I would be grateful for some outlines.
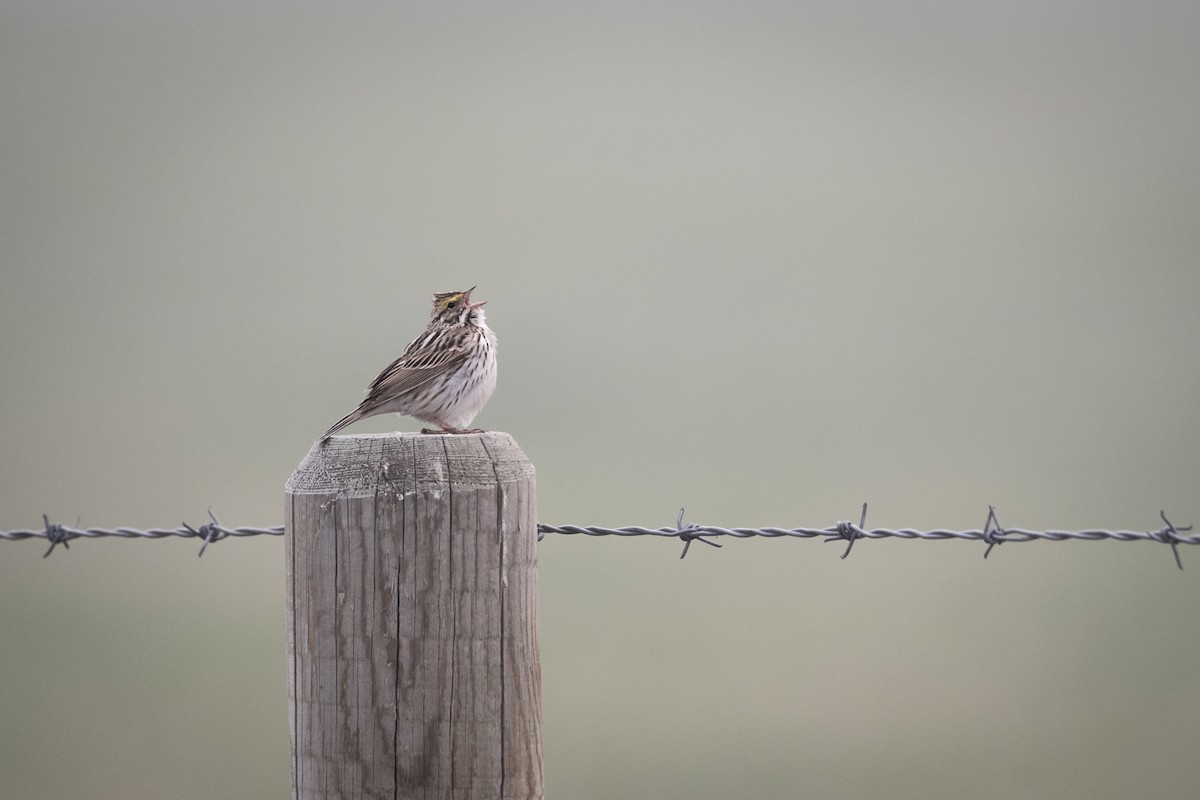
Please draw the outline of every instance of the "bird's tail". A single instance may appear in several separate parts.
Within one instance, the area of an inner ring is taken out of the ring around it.
[[[332,436],[344,428],[362,418],[363,416],[361,406],[345,416],[337,422],[321,437],[320,442],[323,444],[329,440]]]

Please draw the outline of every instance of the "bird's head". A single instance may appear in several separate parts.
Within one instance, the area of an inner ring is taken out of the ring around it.
[[[484,313],[482,308],[487,301],[471,302],[471,294],[476,286],[464,291],[435,293],[433,300],[433,308],[431,314],[431,321],[441,324],[450,325],[479,324],[484,321]]]

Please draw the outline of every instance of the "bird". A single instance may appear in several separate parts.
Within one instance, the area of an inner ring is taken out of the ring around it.
[[[367,396],[358,407],[334,424],[320,439],[322,444],[348,425],[374,415],[394,412],[436,425],[437,429],[422,429],[423,434],[458,434],[484,432],[468,427],[493,393],[497,375],[497,339],[487,324],[483,307],[487,301],[473,302],[471,296],[476,287],[467,290],[435,293],[427,329],[406,347],[402,354],[377,376],[367,390]]]

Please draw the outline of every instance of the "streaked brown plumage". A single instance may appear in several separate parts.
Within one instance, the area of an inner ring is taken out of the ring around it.
[[[491,396],[496,382],[496,338],[486,323],[482,307],[486,301],[471,303],[472,288],[464,292],[446,292],[435,294],[429,324],[425,332],[406,347],[403,353],[372,382],[363,401],[356,409],[333,425],[322,437],[322,443],[348,425],[372,415],[394,412],[436,425],[439,430],[423,430],[427,433],[466,433],[469,425]]]

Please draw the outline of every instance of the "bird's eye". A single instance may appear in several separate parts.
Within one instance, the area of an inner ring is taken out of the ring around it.
[[[448,310],[449,309],[453,309],[457,306],[457,301],[450,301],[447,305]]]

